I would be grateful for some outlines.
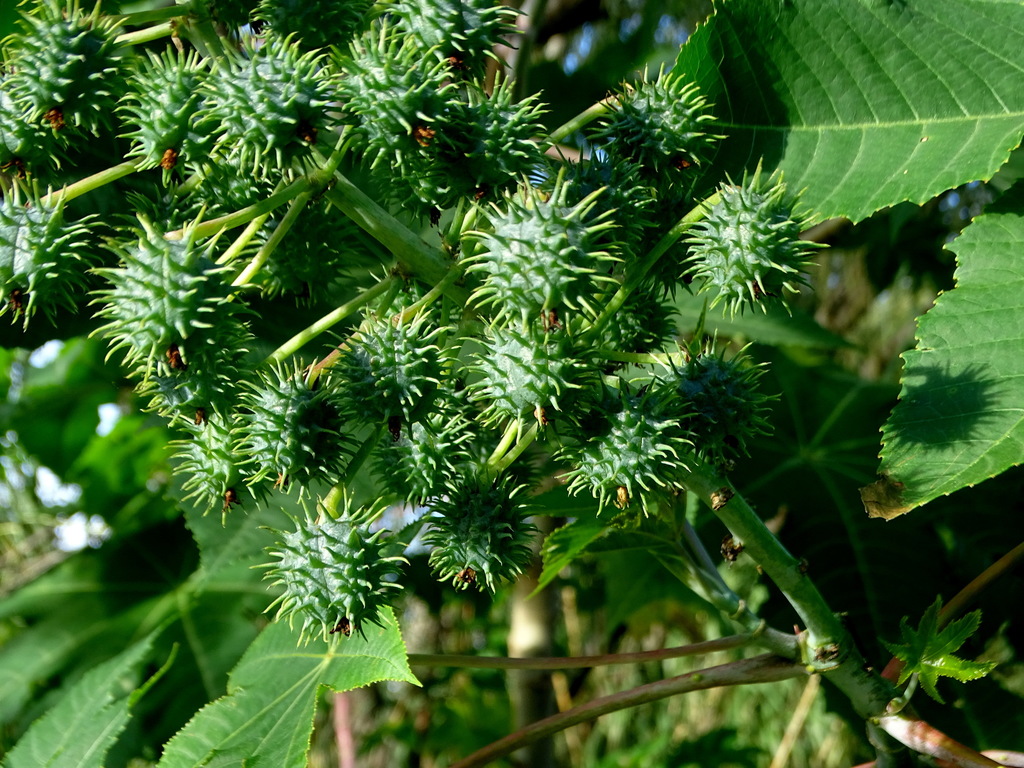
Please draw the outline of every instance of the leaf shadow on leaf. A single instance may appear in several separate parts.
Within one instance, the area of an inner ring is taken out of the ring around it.
[[[924,451],[945,449],[950,443],[963,442],[983,437],[985,426],[993,421],[990,409],[999,400],[994,381],[985,378],[980,366],[972,366],[959,373],[953,373],[937,365],[917,365],[913,378],[906,378],[901,398],[902,410],[901,417],[893,417],[888,441],[899,440],[911,448]]]

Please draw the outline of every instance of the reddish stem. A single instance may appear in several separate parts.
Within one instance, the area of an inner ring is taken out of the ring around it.
[[[1001,764],[954,740],[922,720],[901,713],[879,719],[879,726],[898,741],[916,752],[930,756],[952,768],[999,768]]]

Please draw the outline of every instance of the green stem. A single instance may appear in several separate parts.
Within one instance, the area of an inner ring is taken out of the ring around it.
[[[66,202],[127,176],[139,170],[138,165],[139,160],[129,160],[89,176],[51,193],[43,197],[40,202],[43,205],[51,206],[61,199]]]
[[[718,572],[707,551],[689,523],[685,522],[681,529],[682,536],[688,547],[677,546],[677,557],[671,559],[660,557],[660,561],[664,567],[697,592],[731,620],[758,638],[761,646],[773,653],[787,658],[796,659],[799,655],[799,643],[796,637],[768,627],[765,621],[747,607],[746,602],[727,585]]]
[[[502,438],[488,459],[486,466],[487,473],[492,477],[497,474],[494,469],[517,439],[521,432],[522,425],[520,419],[514,419],[506,428]]]
[[[538,432],[538,425],[535,423],[523,434],[519,438],[513,448],[506,453],[503,457],[492,466],[488,462],[488,470],[491,478],[498,478],[534,441]]]
[[[329,313],[298,333],[279,347],[266,358],[265,363],[270,364],[280,363],[301,348],[307,343],[332,327],[350,315],[362,306],[384,293],[398,278],[391,275]]]
[[[270,214],[265,214],[252,220],[235,240],[229,248],[217,259],[216,263],[219,265],[229,264],[241,254],[268,219]]]
[[[294,182],[284,189],[259,202],[241,209],[230,214],[203,222],[194,228],[195,232],[194,236],[198,238],[212,236],[223,230],[229,229],[246,224],[261,216],[269,213],[313,188],[312,174]],[[165,237],[170,240],[181,240],[186,230],[180,229],[166,233]]]
[[[885,714],[887,704],[898,695],[894,688],[876,673],[867,671],[868,666],[837,615],[831,610],[807,573],[806,565],[790,554],[726,478],[717,475],[705,467],[697,466],[682,483],[687,489],[699,495],[731,532],[735,540],[775,583],[799,615],[806,628],[806,664],[812,669],[823,673],[849,697],[858,713],[867,718],[876,718]]]
[[[352,479],[359,471],[378,443],[381,433],[381,429],[375,429],[371,435],[362,443],[346,467],[344,474],[323,499],[322,504],[325,511],[334,519],[339,519],[339,506],[343,502],[346,490]]]
[[[398,322],[407,322],[413,318],[424,308],[431,305],[462,277],[465,271],[465,263],[459,262],[452,265],[445,277],[421,298],[397,315]]]
[[[219,35],[210,19],[190,16],[184,18],[178,29],[179,34],[194,44],[204,58],[224,59],[233,55],[234,51],[227,46],[223,38]]]
[[[276,248],[288,233],[303,211],[313,194],[311,189],[300,194],[292,201],[288,210],[272,234],[260,249],[249,264],[235,279],[231,284],[236,287],[243,286],[249,283],[263,267]]]
[[[686,354],[681,352],[673,353],[629,353],[603,348],[594,352],[595,356],[605,360],[629,363],[638,365],[647,364],[659,364],[667,366],[686,362]]]
[[[154,22],[178,18],[186,16],[188,12],[188,7],[180,5],[172,5],[167,7],[157,9],[117,15],[112,15],[111,18],[128,26],[137,26]]]
[[[653,651],[573,657],[540,657],[522,658],[490,657],[459,655],[409,654],[408,661],[411,666],[475,668],[482,669],[551,670],[591,668],[623,664],[655,662],[682,657],[707,654],[744,647],[755,641],[756,637],[752,634],[740,634],[713,640]]]
[[[477,768],[541,739],[575,725],[595,719],[599,716],[689,692],[727,686],[774,682],[806,675],[807,671],[799,664],[771,655],[763,655],[702,670],[640,686],[631,690],[601,697],[530,725],[495,742],[454,764],[449,768]]]
[[[556,144],[576,132],[580,130],[597,118],[611,111],[614,105],[618,100],[618,96],[609,96],[591,106],[551,132],[547,140],[552,144]]]
[[[117,37],[115,41],[118,45],[126,46],[142,44],[173,35],[178,27],[174,21],[167,22],[131,32],[122,34]]]
[[[689,212],[672,227],[640,262],[631,268],[624,282],[608,302],[591,327],[586,331],[586,335],[592,338],[611,320],[633,292],[641,283],[660,258],[674,245],[684,233],[705,217],[707,209],[717,202],[720,193],[716,192]]]
[[[324,193],[328,200],[342,211],[359,226],[394,254],[403,270],[433,284],[443,281],[451,266],[450,260],[439,250],[430,246],[370,198],[344,175],[335,173],[335,184]],[[445,292],[456,302],[464,304],[468,298],[468,292],[452,284]]]

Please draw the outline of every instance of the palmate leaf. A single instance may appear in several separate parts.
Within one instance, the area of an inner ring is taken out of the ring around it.
[[[153,639],[152,635],[87,673],[65,693],[58,704],[33,724],[8,755],[3,764],[4,768],[44,768],[50,766],[65,768],[102,768],[106,754],[128,723],[133,705],[161,674],[161,671],[138,689],[124,687],[125,678],[131,675],[150,651]]]
[[[315,638],[304,646],[296,646],[297,634],[285,623],[272,623],[258,637],[229,676],[228,694],[202,709],[168,744],[158,768],[228,768],[270,766],[277,768],[305,768],[317,697],[322,686],[341,692],[387,679],[419,685],[407,664],[405,647],[391,609],[381,613],[384,627],[366,626],[365,637],[335,635],[329,643]]]
[[[934,307],[919,320],[917,347],[903,354],[905,365],[901,398],[883,429],[882,479],[861,491],[869,515],[891,519],[937,497],[988,479],[1024,461],[1024,308],[1024,270],[1019,257],[1024,244],[1024,192],[1014,189],[972,222],[950,247],[957,254],[956,287],[938,298]]]
[[[738,178],[762,159],[765,172],[781,169],[791,190],[806,189],[803,202],[823,217],[845,216],[858,221],[879,209],[906,200],[922,203],[943,191],[973,180],[990,178],[1019,142],[1024,128],[1024,65],[1018,53],[1024,45],[1024,4],[981,0],[731,0],[717,3],[716,13],[683,47],[675,70],[693,76],[715,108],[715,130],[726,136],[714,168]]]
[[[936,688],[936,682],[941,675],[965,682],[983,677],[995,667],[995,662],[973,662],[959,658],[954,654],[978,628],[980,621],[980,611],[973,612],[939,630],[938,617],[941,606],[941,599],[937,599],[925,613],[916,631],[910,628],[905,616],[901,622],[900,630],[903,643],[884,643],[888,650],[905,663],[898,681],[902,685],[912,674],[918,674],[923,688],[936,702],[945,703]]]

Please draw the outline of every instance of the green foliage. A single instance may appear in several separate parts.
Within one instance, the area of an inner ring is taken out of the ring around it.
[[[980,612],[976,611],[939,629],[938,623],[941,600],[937,599],[926,611],[916,631],[912,630],[904,617],[900,626],[902,643],[885,643],[886,647],[904,664],[898,683],[903,683],[913,675],[917,674],[925,691],[938,702],[944,702],[935,685],[940,677],[948,677],[964,682],[975,680],[988,674],[995,666],[995,662],[975,662],[959,658],[954,654],[977,630],[980,624]]]
[[[137,689],[125,684],[125,680],[151,649],[151,638],[136,643],[115,657],[91,670],[42,718],[36,722],[8,755],[5,764],[9,768],[28,768],[36,766],[58,764],[102,768],[106,755],[130,720],[132,706],[158,678],[152,678]]]
[[[900,401],[883,429],[882,481],[864,492],[871,514],[887,517],[901,514],[940,496],[993,477],[1020,462],[1020,425],[1011,405],[1020,397],[1017,384],[1019,335],[1006,320],[1021,313],[1020,293],[1014,279],[1016,246],[1024,237],[1020,192],[1012,192],[977,218],[949,248],[957,253],[956,290],[939,297],[934,308],[918,323],[917,348],[904,353],[906,367]]]
[[[393,615],[388,612],[381,619],[382,626],[340,641],[337,636],[329,642],[318,639],[296,649],[293,635],[286,624],[274,624],[264,630],[231,672],[227,694],[204,709],[169,743],[158,764],[162,768],[175,768],[200,764],[239,764],[246,760],[258,760],[286,768],[300,768],[305,765],[318,691],[322,684],[340,692],[384,680],[393,680],[416,684],[416,680],[405,661],[405,650]]]
[[[168,6],[40,0],[5,40],[0,71],[0,291],[4,352],[0,357],[0,688],[0,745],[11,765],[76,756],[79,765],[159,758],[158,766],[307,764],[319,695],[388,680],[414,683],[396,618],[422,648],[501,655],[517,636],[502,613],[537,615],[547,653],[607,654],[659,636],[686,643],[743,631],[745,665],[756,646],[773,654],[772,675],[803,675],[807,663],[833,684],[829,705],[860,731],[866,718],[884,729],[897,689],[881,676],[883,644],[911,603],[965,584],[1005,550],[1018,444],[1016,250],[1023,197],[1010,190],[1020,169],[996,170],[1024,134],[1016,57],[1024,15],[1016,4],[969,0],[721,2],[668,66],[636,29],[668,37],[684,17],[676,4],[607,4],[608,21],[536,20],[487,0],[197,2]],[[694,759],[706,764],[847,765],[871,759],[856,748],[778,747],[785,730],[828,745],[819,706],[780,686],[725,723],[719,689],[618,714],[528,762],[606,765]],[[500,677],[447,674],[423,657],[429,691],[378,687],[387,764],[455,762],[514,727]],[[938,630],[938,602],[889,649],[938,701],[936,678],[977,679],[994,666],[953,655],[980,626],[977,613]],[[883,432],[883,478],[864,492],[869,511],[888,518],[993,476],[982,515],[954,496],[933,507],[935,525],[900,520],[884,533],[862,513],[855,489],[873,479],[878,427],[896,392],[895,356],[912,342],[905,323],[926,309],[939,285],[949,289],[919,324],[917,349],[907,352],[901,401]],[[1012,705],[988,717],[992,691],[1020,705],[1006,667],[933,718],[956,739],[1022,750]],[[572,698],[622,692],[591,711],[669,688],[710,662],[659,660],[603,678],[606,658],[568,684]],[[999,200],[979,216],[962,189],[919,211],[904,204],[980,178]],[[918,215],[934,227],[926,242],[955,241],[957,286],[907,223]],[[82,553],[56,553],[71,511],[84,513],[94,537]],[[985,613],[1019,603],[1020,582],[1007,576]],[[140,688],[136,669],[143,660],[171,661]],[[865,228],[824,221],[841,213],[857,220],[895,205]],[[1022,642],[1009,622],[1000,635],[1003,660]]]

